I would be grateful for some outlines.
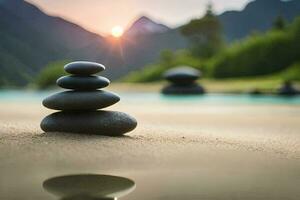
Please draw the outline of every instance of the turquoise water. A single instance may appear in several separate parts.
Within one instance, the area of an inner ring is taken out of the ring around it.
[[[142,100],[151,101],[155,101],[172,102],[181,103],[179,102],[185,103],[190,102],[190,103],[213,104],[281,104],[300,105],[300,96],[290,97],[283,97],[271,95],[266,95],[256,96],[244,94],[209,94],[197,96],[167,96],[159,94],[153,94],[155,93],[149,94],[150,93],[142,95],[134,94],[135,98],[138,98],[137,101],[144,101]]]
[[[121,96],[122,102],[139,103],[153,103],[157,102],[172,103],[187,103],[216,104],[277,104],[296,105],[300,105],[300,95],[292,97],[284,97],[272,95],[264,95],[256,96],[244,94],[209,94],[197,96],[168,96],[162,95],[158,93],[128,93],[120,92],[119,95]],[[0,102],[41,102],[43,98],[44,98],[58,91],[45,91],[41,92],[35,91],[0,90]]]

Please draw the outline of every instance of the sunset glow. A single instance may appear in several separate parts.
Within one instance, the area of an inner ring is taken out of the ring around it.
[[[25,0],[39,6],[43,10],[52,15],[57,15],[79,24],[91,31],[103,35],[111,34],[112,28],[115,25],[119,25],[122,27],[129,27],[133,21],[142,15],[145,15],[172,28],[175,28],[189,22],[192,18],[201,17],[204,13],[208,1],[211,2],[215,5],[214,8],[217,14],[224,12],[225,10],[242,9],[250,0],[234,0],[230,1],[226,0],[186,0],[183,4],[182,0],[119,0],[115,1],[87,0],[78,0],[74,1],[68,0]]]
[[[112,28],[111,33],[112,36],[118,38],[122,36],[124,32],[124,29],[120,26],[116,26]]]

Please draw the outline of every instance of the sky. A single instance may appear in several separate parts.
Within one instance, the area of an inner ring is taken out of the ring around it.
[[[118,25],[125,28],[129,27],[131,23],[139,17],[145,15],[158,22],[164,23],[170,27],[175,27],[185,23],[193,18],[202,16],[209,1],[213,3],[215,12],[219,14],[227,10],[238,10],[243,9],[250,0],[26,0],[29,2],[33,3],[41,8],[42,10],[51,15],[60,16],[68,20],[76,23],[93,32],[103,35],[108,35],[114,27]]]

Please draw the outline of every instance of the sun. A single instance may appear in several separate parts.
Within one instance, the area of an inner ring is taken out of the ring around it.
[[[124,29],[120,26],[114,26],[111,31],[111,35],[116,38],[118,38],[122,36],[124,32]]]

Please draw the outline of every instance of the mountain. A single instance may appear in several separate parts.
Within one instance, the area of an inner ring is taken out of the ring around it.
[[[149,34],[149,33],[145,34],[141,34],[133,36],[129,36],[125,34],[123,38],[122,48],[123,58],[123,66],[121,70],[124,75],[131,71],[138,70],[142,68],[146,65],[157,61],[159,57],[162,50],[168,49],[172,51],[176,51],[176,50],[185,48],[187,47],[187,43],[186,39],[181,36],[180,32],[176,29],[170,29],[169,31],[162,33]]]
[[[120,40],[95,34],[77,25],[62,18],[48,15],[34,5],[22,0],[0,0],[0,68],[1,72],[0,77],[0,86],[20,86],[25,85],[32,80],[43,67],[50,62],[61,60],[88,60],[102,63],[108,67],[104,75],[113,80],[121,77],[134,70],[142,69],[145,65],[155,62],[163,49],[177,50],[182,49],[187,47],[187,41],[180,33],[180,28],[173,29],[152,20],[148,17],[141,17],[132,24]],[[300,0],[287,1],[273,0],[256,0],[251,2],[242,11],[228,11],[218,16],[224,28],[224,36],[229,42],[246,37],[254,31],[264,31],[269,29],[277,16],[281,15],[289,21],[300,14]]]
[[[224,35],[227,41],[231,41],[244,38],[253,32],[256,31],[264,32],[272,27],[272,24],[276,18],[280,15],[285,19],[290,22],[297,16],[300,15],[300,1],[298,0],[283,1],[279,0],[255,0],[246,5],[244,9],[240,11],[228,11],[218,16],[220,20],[224,30]]]
[[[104,38],[96,34],[89,32],[77,25],[58,17],[52,17],[45,14],[38,8],[22,0],[1,0],[0,3],[0,53],[0,68],[2,73],[0,75],[0,85],[24,85],[39,71],[50,61],[64,59],[77,59],[81,58],[92,59],[94,55],[93,51],[97,51],[101,55],[103,42],[105,42]]]
[[[178,32],[168,29],[166,26],[160,25],[145,17],[140,18],[131,28],[132,32],[140,27],[144,32],[146,31],[150,34],[129,34],[121,41],[115,41],[110,38],[105,38],[97,34],[90,32],[75,24],[58,17],[50,16],[46,14],[36,6],[22,0],[0,0],[0,69],[2,73],[0,75],[0,87],[11,86],[21,86],[25,85],[32,80],[43,67],[50,62],[61,60],[88,60],[102,63],[108,67],[104,74],[111,79],[117,79],[125,75],[132,70],[138,69],[149,63],[154,62],[158,57],[162,49],[170,49],[174,50],[185,47],[185,42],[175,42],[179,36]]]
[[[126,36],[133,37],[139,35],[151,34],[164,33],[170,30],[170,28],[165,25],[155,22],[149,18],[145,16],[142,16],[134,22],[131,26],[125,33]]]

